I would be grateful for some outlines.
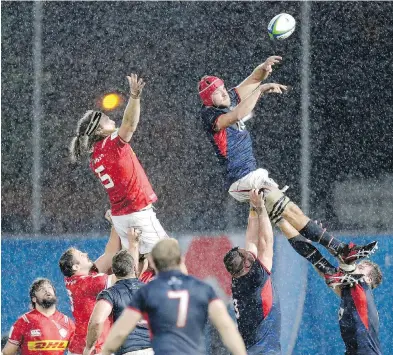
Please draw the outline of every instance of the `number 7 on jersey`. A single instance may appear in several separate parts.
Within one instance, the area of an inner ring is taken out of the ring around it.
[[[181,328],[185,326],[187,321],[187,317],[189,302],[189,292],[186,290],[180,290],[178,291],[168,291],[168,298],[173,299],[179,299],[178,313],[176,327]]]

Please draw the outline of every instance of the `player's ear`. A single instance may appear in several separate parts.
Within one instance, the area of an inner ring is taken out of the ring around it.
[[[78,271],[80,267],[79,268],[79,264],[75,264],[72,266],[72,270],[75,272]]]

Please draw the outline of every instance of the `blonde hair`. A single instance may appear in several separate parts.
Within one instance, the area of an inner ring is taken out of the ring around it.
[[[180,266],[181,260],[181,253],[178,241],[172,238],[167,238],[169,239],[164,239],[158,242],[152,249],[151,256],[156,267],[158,271],[163,271],[174,268]]]

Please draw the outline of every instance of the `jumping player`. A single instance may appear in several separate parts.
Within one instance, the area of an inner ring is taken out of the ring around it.
[[[68,344],[74,333],[75,329],[74,322],[65,315],[56,310],[57,297],[55,289],[50,280],[42,278],[38,278],[32,283],[29,294],[33,310],[22,315],[16,322],[11,329],[8,341],[1,353],[7,355],[16,355],[20,349],[21,355],[46,354],[49,355],[63,355],[68,346]]]
[[[90,166],[107,191],[109,197],[113,224],[121,239],[123,248],[128,249],[127,230],[132,227],[141,230],[140,254],[147,254],[158,240],[167,237],[166,233],[157,218],[151,204],[158,200],[141,165],[129,143],[138,125],[140,114],[140,97],[145,84],[143,80],[138,78],[136,74],[132,74],[128,78],[130,89],[130,96],[119,130],[115,126],[115,122],[102,112],[89,110],[79,121],[77,127],[77,136],[73,138],[70,148],[71,158],[75,162],[84,154],[90,154]]]
[[[237,247],[233,248],[225,255],[224,260],[225,267],[232,277],[232,297],[239,331],[245,343],[248,355],[281,355],[280,337],[281,317],[279,299],[271,278],[271,272],[273,261],[273,233],[272,226],[265,208],[262,195],[258,195],[258,190],[254,189],[250,193],[250,200],[251,204],[246,235],[246,249]]]
[[[339,314],[339,322],[342,338],[345,344],[346,350],[345,355],[381,355],[379,336],[379,318],[377,309],[375,304],[372,290],[379,286],[382,281],[382,274],[378,265],[368,260],[362,260],[359,264],[352,263],[351,273],[343,274],[340,270],[333,277],[328,269],[332,269],[341,270],[331,265],[310,243],[308,243],[311,248],[306,245],[307,241],[303,240],[303,249],[308,251],[309,255],[308,260],[320,260],[313,264],[320,277],[324,277],[327,284],[341,299]],[[284,220],[281,222],[281,230],[285,231],[286,235],[295,237],[299,234],[289,223]],[[347,263],[344,265],[340,264],[340,267],[348,267]]]
[[[113,326],[103,347],[101,355],[110,355],[118,349],[143,316],[147,319],[151,333],[153,350],[156,355],[173,354],[195,355],[204,353],[203,332],[208,316],[221,335],[224,343],[234,355],[245,355],[247,351],[234,323],[228,314],[225,304],[218,299],[212,287],[205,283],[191,276],[186,275],[181,272],[182,259],[179,246],[175,239],[167,239],[159,242],[155,245],[150,255],[158,274],[156,278],[143,287],[139,289],[133,298],[129,308],[125,310]]]
[[[222,80],[213,76],[204,76],[199,83],[199,94],[203,104],[200,115],[203,122],[203,126],[211,141],[221,162],[226,165],[227,181],[230,195],[240,202],[245,202],[249,200],[249,191],[253,189],[265,189],[264,194],[267,199],[274,191],[277,198],[269,198],[273,202],[266,205],[267,211],[273,223],[277,223],[282,218],[287,218],[282,212],[289,200],[282,204],[280,199],[285,195],[279,190],[276,182],[269,177],[267,169],[257,169],[256,160],[253,153],[250,133],[246,130],[244,122],[249,119],[256,104],[263,93],[282,93],[288,87],[278,84],[260,84],[271,74],[273,65],[280,62],[282,58],[278,56],[271,56],[263,63],[255,68],[251,75],[235,88],[227,91]],[[334,238],[329,234],[324,232],[313,223],[309,226],[310,219],[293,203],[289,207],[301,222],[293,226],[306,238],[322,244],[334,255],[342,259],[344,263],[351,262],[360,256],[364,257],[375,250],[377,243],[373,242],[365,246],[348,245]],[[290,244],[296,249],[297,244]]]

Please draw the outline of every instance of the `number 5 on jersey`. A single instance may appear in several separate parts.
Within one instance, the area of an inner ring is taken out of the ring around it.
[[[113,181],[109,175],[107,174],[101,174],[105,169],[103,165],[101,165],[94,170],[98,175],[104,187],[107,189],[114,187],[114,185]]]
[[[173,299],[179,299],[178,313],[176,327],[181,328],[185,326],[187,321],[187,317],[189,301],[189,292],[186,290],[180,290],[178,291],[168,291],[168,298]]]

